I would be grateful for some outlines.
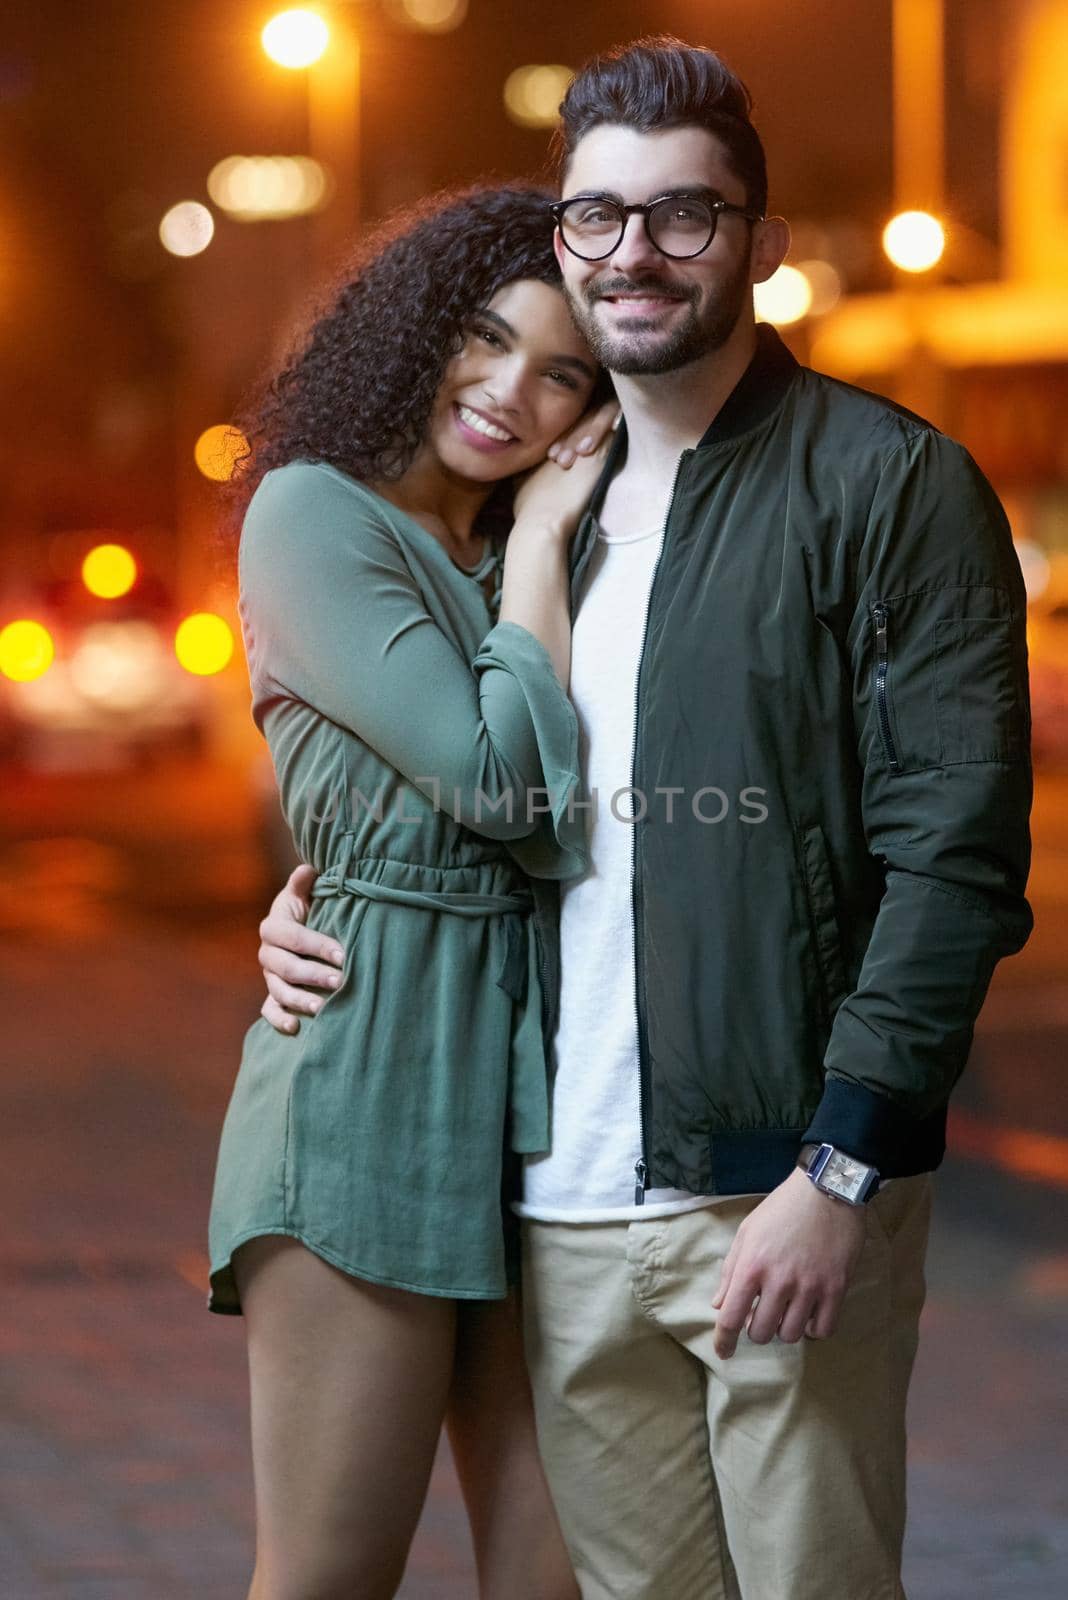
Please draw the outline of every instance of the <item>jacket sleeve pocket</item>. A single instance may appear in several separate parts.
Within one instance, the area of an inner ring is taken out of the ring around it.
[[[1027,719],[1014,646],[1012,624],[1005,618],[956,618],[939,620],[935,626],[935,659],[934,678],[937,724],[942,764],[1015,759],[1024,751]]]
[[[996,585],[946,585],[880,598],[870,604],[869,662],[871,715],[871,747],[880,770],[895,775],[962,763],[1017,759],[1026,752],[1029,731],[1028,698],[1017,624],[1009,591]]]

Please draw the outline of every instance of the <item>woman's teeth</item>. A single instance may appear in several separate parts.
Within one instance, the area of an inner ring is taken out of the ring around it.
[[[493,425],[476,412],[461,404],[456,407],[460,418],[466,426],[482,434],[491,439],[503,442],[511,442],[515,436]]]

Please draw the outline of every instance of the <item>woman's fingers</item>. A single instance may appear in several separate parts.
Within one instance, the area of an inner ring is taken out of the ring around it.
[[[290,951],[270,943],[263,943],[259,949],[258,959],[265,976],[274,975],[289,984],[332,991],[340,987],[343,977],[343,973],[336,968],[317,961],[303,959]]]
[[[336,969],[343,965],[344,952],[335,939],[310,929],[286,915],[272,912],[261,923],[259,929],[262,946],[260,960],[263,965],[263,951],[268,949],[300,956]]]
[[[325,1002],[325,997],[288,983],[269,972],[266,976],[268,996],[282,1012],[303,1016],[316,1016]]]
[[[277,1031],[287,1035],[294,1035],[299,1032],[300,1023],[296,1017],[289,1014],[269,995],[265,1000],[261,1008],[261,1016]]]
[[[549,448],[548,456],[565,470],[572,465],[579,455],[590,455],[600,447],[613,430],[620,415],[618,404],[614,399],[592,411],[585,413],[574,427],[562,436]]]

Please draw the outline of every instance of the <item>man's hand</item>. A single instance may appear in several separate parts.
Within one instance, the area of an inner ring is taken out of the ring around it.
[[[310,891],[317,875],[316,869],[303,864],[294,869],[260,926],[259,960],[265,975],[268,993],[260,1014],[279,1031],[291,1035],[299,1032],[298,1014],[316,1015],[325,998],[309,991],[316,989],[334,990],[341,985],[344,953],[335,940],[304,927],[311,906]]]
[[[804,1172],[797,1169],[743,1220],[725,1260],[713,1306],[718,1312],[714,1341],[715,1354],[726,1359],[734,1354],[740,1333],[748,1320],[749,1339],[764,1345],[776,1335],[784,1342],[795,1343],[805,1334],[822,1339],[833,1334],[844,1295],[864,1245],[866,1227],[865,1206],[854,1206],[818,1191]]]

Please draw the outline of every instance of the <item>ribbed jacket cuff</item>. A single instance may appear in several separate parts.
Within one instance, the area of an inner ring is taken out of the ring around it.
[[[883,1177],[909,1176],[936,1168],[945,1154],[946,1110],[945,1105],[918,1120],[889,1098],[856,1082],[828,1074],[822,1099],[800,1142],[831,1143],[861,1162],[875,1166]]]

